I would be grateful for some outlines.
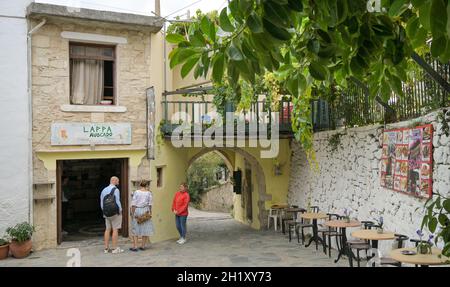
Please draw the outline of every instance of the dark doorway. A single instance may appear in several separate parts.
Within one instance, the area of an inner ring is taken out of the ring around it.
[[[100,193],[109,183],[111,176],[115,176],[119,177],[120,183],[118,187],[121,195],[121,202],[124,212],[121,234],[124,236],[128,236],[128,197],[128,159],[93,159],[91,160],[68,160],[58,161],[58,168],[57,172],[58,176],[58,199],[58,244],[64,241],[75,241],[95,237],[101,237],[104,232],[104,220],[100,206]]]

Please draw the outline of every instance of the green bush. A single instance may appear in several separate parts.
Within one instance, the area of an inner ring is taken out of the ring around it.
[[[22,223],[17,224],[13,227],[9,227],[6,231],[10,238],[14,241],[20,242],[24,242],[31,239],[32,235],[35,230],[33,226],[26,222],[22,222]]]

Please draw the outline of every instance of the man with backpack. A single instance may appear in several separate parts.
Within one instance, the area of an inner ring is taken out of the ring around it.
[[[115,186],[119,184],[119,177],[113,176],[110,180],[110,185],[104,188],[100,196],[100,203],[103,214],[105,221],[106,229],[104,235],[104,242],[105,246],[104,253],[111,253],[115,254],[123,252],[121,248],[117,246],[118,236],[118,230],[121,229],[122,221],[122,208],[120,200],[120,190]],[[112,251],[109,247],[109,242],[111,231],[112,229]]]

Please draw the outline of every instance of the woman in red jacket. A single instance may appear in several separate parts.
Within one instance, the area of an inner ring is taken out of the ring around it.
[[[173,200],[172,209],[175,215],[176,225],[178,231],[180,235],[180,239],[176,242],[179,244],[184,244],[186,241],[186,224],[188,213],[188,206],[190,201],[190,197],[188,191],[186,183],[182,183],[179,188],[179,191],[176,192]]]

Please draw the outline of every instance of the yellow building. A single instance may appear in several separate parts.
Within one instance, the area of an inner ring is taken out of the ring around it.
[[[152,179],[151,187],[154,199],[153,219],[156,231],[152,241],[166,240],[177,237],[171,206],[173,196],[181,182],[185,181],[187,167],[197,158],[211,150],[221,154],[231,169],[239,172],[242,193],[235,195],[234,214],[236,219],[255,228],[266,226],[268,208],[275,203],[285,203],[287,199],[290,158],[290,140],[288,136],[280,140],[278,158],[261,159],[261,146],[249,147],[207,147],[202,143],[189,147],[174,147],[166,132],[163,136],[159,131],[159,122],[168,123],[167,118],[176,111],[175,105],[181,106],[181,101],[189,102],[190,113],[195,117],[196,111],[207,112],[201,108],[196,109],[192,99],[187,100],[178,95],[172,95],[170,104],[164,90],[174,90],[194,83],[191,75],[186,79],[179,78],[179,68],[172,71],[166,67],[165,58],[171,47],[165,45],[162,31],[163,19],[156,17],[80,9],[32,2],[27,11],[33,32],[31,52],[32,66],[32,83],[33,213],[33,220],[36,230],[33,240],[37,249],[53,247],[65,240],[76,240],[84,235],[97,234],[102,219],[99,207],[99,195],[102,188],[108,185],[110,176],[117,175],[120,179],[121,200],[124,209],[128,210],[132,193],[141,179]],[[130,231],[130,217],[123,216],[122,236],[128,236]]]

